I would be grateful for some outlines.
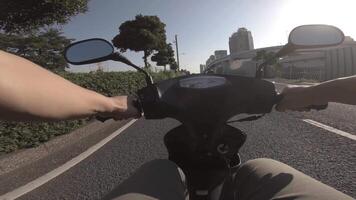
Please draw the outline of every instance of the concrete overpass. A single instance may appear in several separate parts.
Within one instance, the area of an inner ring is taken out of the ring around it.
[[[280,50],[283,46],[271,46],[273,47],[268,47],[256,49],[245,51],[243,51],[223,57],[219,59],[216,59],[208,64],[205,71],[212,71],[216,73],[225,74],[225,73],[232,74],[236,74],[252,76],[255,74],[257,62],[252,60],[252,58],[256,56],[257,52],[260,51],[264,50],[268,52],[276,52]]]
[[[355,75],[356,73],[356,43],[352,40],[335,47],[316,49],[307,49],[301,50],[282,58],[279,62],[282,66],[280,77],[281,76],[285,78],[298,79],[304,78],[307,79],[313,79],[323,81],[341,77]],[[210,71],[221,74],[233,74],[252,77],[255,76],[256,68],[259,63],[252,60],[258,51],[264,50],[268,52],[278,52],[283,46],[272,46],[274,47],[269,47],[240,52],[235,54],[231,54],[222,58],[214,60],[207,65],[205,72]]]

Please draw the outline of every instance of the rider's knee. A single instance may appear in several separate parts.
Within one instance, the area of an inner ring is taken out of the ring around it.
[[[268,158],[258,158],[256,159],[248,160],[248,161],[244,163],[241,167],[246,166],[264,166],[275,165],[284,164],[280,162],[279,161]]]
[[[165,159],[158,159],[147,162],[140,168],[143,170],[149,171],[153,174],[159,172],[160,174],[164,174],[165,173],[168,175],[174,175],[174,174],[178,175],[178,176],[182,182],[185,182],[185,175],[183,171],[173,162],[169,160]]]
[[[255,185],[259,183],[263,180],[270,180],[270,177],[275,176],[288,170],[289,169],[285,167],[286,165],[278,161],[272,159],[266,158],[260,158],[256,159],[253,159],[248,161],[241,165],[236,174],[236,179],[240,181],[240,186],[238,187],[247,187],[242,185]],[[288,177],[288,181],[289,179],[291,177]]]
[[[151,161],[150,161],[144,164],[143,167],[157,170],[164,169],[177,169],[177,165],[173,162],[169,160],[165,159],[156,159]]]
[[[274,171],[278,169],[284,169],[286,165],[278,161],[272,159],[266,158],[257,158],[259,159],[255,159],[249,160],[240,166],[239,170],[238,171],[245,174],[248,173],[257,172],[262,173],[267,172]]]

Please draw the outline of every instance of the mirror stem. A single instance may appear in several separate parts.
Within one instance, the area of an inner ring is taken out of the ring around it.
[[[292,44],[288,43],[282,47],[275,55],[276,56],[272,57],[268,60],[260,64],[257,68],[255,77],[259,79],[263,78],[262,77],[262,73],[265,69],[266,66],[272,61],[277,58],[283,57],[284,56],[295,50],[294,46]]]
[[[260,64],[257,68],[256,74],[255,76],[256,78],[261,79],[262,77],[262,73],[264,72],[265,68],[275,57],[273,57],[268,60]]]
[[[119,53],[117,52],[116,52],[112,54],[112,58],[110,59],[117,61],[119,61],[128,65],[136,69],[137,71],[142,72],[145,76],[146,81],[147,85],[153,85],[153,80],[151,76],[150,76],[148,72],[147,72],[141,68],[134,64],[125,57]]]
[[[282,47],[275,55],[277,57],[282,57],[294,51],[295,49],[295,48],[292,44],[288,43]]]
[[[255,78],[260,79],[262,78],[262,74],[264,66],[266,66],[266,62],[263,63],[259,65],[258,66],[256,70],[256,73]]]

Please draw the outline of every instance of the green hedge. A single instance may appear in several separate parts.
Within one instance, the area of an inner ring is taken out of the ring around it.
[[[57,122],[45,123],[30,123],[0,122],[0,155],[2,154],[11,152],[17,149],[26,148],[37,146],[41,143],[45,142],[56,136],[68,133],[81,126],[87,123],[88,119],[76,120]],[[132,94],[146,85],[144,77],[142,73],[132,72],[99,72],[83,73],[76,73],[60,72],[59,75],[83,87],[93,90],[108,96]],[[159,73],[152,73],[154,80],[157,81],[177,76],[178,74],[174,72],[161,72]]]
[[[108,73],[98,71],[100,72],[82,73],[60,73],[61,76],[81,86],[98,92],[105,95],[110,96],[126,94],[132,94],[140,88],[146,86],[144,76],[142,73],[132,72],[112,72]]]

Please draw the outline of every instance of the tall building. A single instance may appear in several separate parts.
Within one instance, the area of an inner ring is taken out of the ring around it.
[[[234,54],[243,51],[255,49],[254,48],[253,40],[251,32],[249,31],[245,28],[239,28],[237,32],[233,33],[229,39],[229,44],[230,54]]]
[[[219,59],[224,57],[227,56],[227,50],[217,50],[214,52],[215,58],[215,59]]]

